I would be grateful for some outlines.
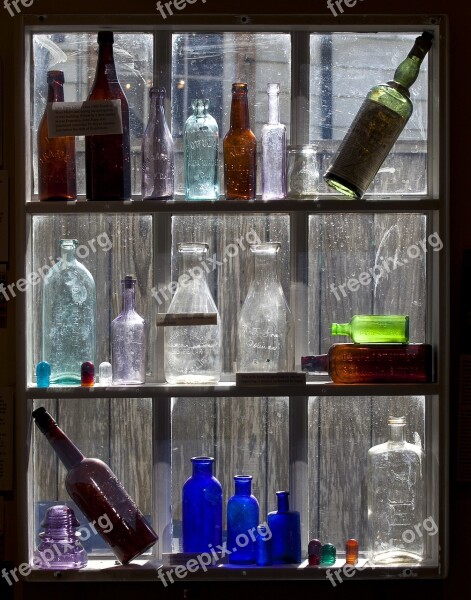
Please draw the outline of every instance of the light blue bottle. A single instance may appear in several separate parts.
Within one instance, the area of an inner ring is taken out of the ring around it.
[[[193,114],[187,120],[184,127],[184,161],[185,195],[186,200],[214,200],[219,198],[218,163],[219,132],[216,120],[208,113],[209,101],[195,98],[192,102]]]
[[[238,564],[255,564],[257,555],[256,552],[256,543],[257,527],[259,523],[259,504],[257,500],[251,493],[251,486],[252,476],[238,475],[234,476],[235,488],[235,494],[229,499],[227,507],[227,545],[230,552],[229,559],[229,563]]]
[[[81,385],[81,365],[85,362],[95,362],[96,342],[96,296],[95,283],[91,274],[74,256],[78,243],[75,239],[62,239],[61,243],[61,258],[45,276],[43,290],[42,323],[42,359],[51,365],[51,375],[50,382],[63,385]]]

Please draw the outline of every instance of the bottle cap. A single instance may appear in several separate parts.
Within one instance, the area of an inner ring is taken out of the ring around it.
[[[98,32],[97,41],[99,43],[109,43],[113,44],[114,42],[114,35],[112,31],[100,31]]]

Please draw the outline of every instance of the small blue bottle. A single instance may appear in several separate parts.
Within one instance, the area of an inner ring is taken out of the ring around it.
[[[183,487],[182,510],[182,522],[183,552],[190,553],[208,552],[210,543],[213,547],[222,544],[222,488],[220,483],[213,475],[212,471],[214,458],[210,457],[195,457],[191,459],[193,467],[193,474],[185,483]]]
[[[236,564],[254,564],[256,561],[256,548],[255,544],[258,522],[259,524],[259,504],[257,500],[251,493],[251,488],[252,476],[240,475],[234,476],[235,488],[235,494],[229,499],[227,507],[227,547],[231,553],[229,556],[229,563]]]
[[[272,564],[272,544],[271,546],[272,535],[266,523],[262,523],[257,527],[256,546],[256,564],[259,566],[268,566]]]
[[[277,491],[277,496],[278,510],[274,512],[270,512],[267,519],[269,528],[272,533],[272,556],[273,564],[299,564],[301,561],[301,545],[300,522],[300,515],[298,511],[289,511],[289,491]]]
[[[36,368],[37,388],[48,388],[50,385],[51,368],[50,365],[47,361],[42,361],[37,364]]]

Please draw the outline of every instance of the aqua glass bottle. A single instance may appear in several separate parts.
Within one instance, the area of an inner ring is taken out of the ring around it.
[[[227,546],[231,553],[229,556],[229,563],[238,564],[252,564],[256,562],[257,557],[255,540],[256,540],[257,527],[259,523],[259,504],[256,498],[251,493],[251,488],[252,476],[240,475],[234,476],[235,488],[235,494],[229,499],[227,507]]]
[[[424,522],[426,497],[424,465],[424,455],[421,446],[405,442],[404,434],[406,422],[404,417],[388,417],[389,440],[369,449],[367,457],[368,538],[368,557],[371,564],[417,564],[423,560],[425,551],[423,535],[414,535]]]
[[[149,92],[150,102],[149,120],[145,130],[142,142],[142,199],[166,200],[171,199],[174,193],[174,143],[166,120],[164,104],[166,88],[151,88]]]
[[[269,528],[272,534],[272,558],[273,564],[299,564],[301,561],[301,544],[300,521],[300,513],[289,509],[289,491],[276,491],[278,507],[277,511],[269,513],[267,519]]]
[[[286,126],[280,123],[279,93],[280,89],[280,83],[269,83],[267,87],[269,115],[268,122],[262,128],[261,143],[262,141],[262,200],[285,199],[287,191],[286,154],[287,149],[286,140]]]
[[[356,315],[351,319],[350,323],[341,324],[333,323],[331,329],[332,335],[342,335],[351,337],[353,342],[362,344],[383,343],[399,343],[406,344],[409,340],[409,317],[402,315]]]
[[[214,548],[222,543],[222,487],[218,480],[213,476],[213,470],[214,457],[195,457],[191,459],[193,467],[192,476],[185,482],[182,492],[182,520],[183,552],[190,553],[208,552],[210,543]]]
[[[76,239],[61,239],[61,258],[44,277],[42,316],[42,359],[51,365],[51,383],[66,385],[81,385],[81,364],[89,361],[95,363],[96,341],[96,292],[94,279],[90,273],[76,258],[75,253],[78,243]]]
[[[144,319],[137,313],[135,303],[135,295],[136,279],[131,275],[127,275],[121,280],[122,290],[122,311],[111,323],[112,376],[112,384],[117,385],[139,385],[145,383],[146,351],[146,325]]]
[[[208,113],[209,103],[208,99],[194,99],[192,103],[193,113],[186,121],[183,134],[184,142],[184,162],[185,196],[186,200],[214,200],[219,198],[218,167],[219,139],[219,130],[216,120]]]

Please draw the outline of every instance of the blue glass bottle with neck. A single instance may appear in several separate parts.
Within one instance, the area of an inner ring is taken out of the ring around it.
[[[300,564],[301,558],[300,512],[289,510],[289,491],[276,491],[278,507],[276,511],[269,513],[267,519],[269,528],[272,534],[272,558],[273,564]]]
[[[227,546],[231,553],[229,556],[229,563],[236,564],[252,564],[256,562],[256,548],[255,543],[257,527],[259,523],[259,504],[256,498],[251,493],[251,488],[252,476],[242,475],[234,475],[235,489],[235,494],[229,499],[227,507]]]
[[[196,553],[207,552],[210,544],[214,547],[222,544],[222,487],[218,480],[213,476],[213,469],[214,457],[195,457],[191,459],[193,469],[192,476],[184,483],[182,497],[182,519],[183,553]]]

